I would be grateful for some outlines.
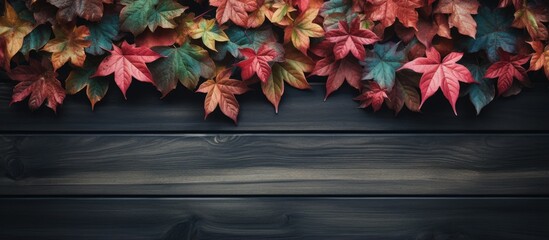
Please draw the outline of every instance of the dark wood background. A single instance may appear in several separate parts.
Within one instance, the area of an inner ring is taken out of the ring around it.
[[[320,82],[313,83],[310,92],[286,88],[279,115],[258,91],[239,97],[241,112],[238,127],[218,112],[203,121],[202,96],[179,88],[164,99],[148,85],[133,82],[126,101],[112,83],[110,93],[92,112],[84,94],[69,96],[56,114],[45,108],[31,113],[23,102],[9,106],[13,83],[0,78],[0,240],[137,239],[178,239],[307,239],[407,239],[418,240],[513,239],[549,239],[549,86],[545,79],[535,82],[533,87],[514,97],[498,99],[477,115],[466,97],[458,101],[459,117],[455,117],[448,102],[439,93],[426,103],[421,114],[404,111],[396,117],[388,109],[375,113],[357,108],[358,104],[350,99],[357,94],[346,86],[324,102],[324,85]]]

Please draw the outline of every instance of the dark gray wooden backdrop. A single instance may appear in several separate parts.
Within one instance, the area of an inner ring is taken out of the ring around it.
[[[44,108],[31,113],[22,102],[9,107],[12,83],[0,79],[0,240],[137,239],[307,239],[412,239],[416,240],[485,239],[549,239],[549,89],[546,81],[535,81],[534,87],[517,96],[498,100],[484,109],[478,117],[465,97],[458,102],[459,117],[454,116],[448,103],[439,94],[425,104],[422,114],[403,112],[397,117],[387,110],[376,113],[359,109],[351,99],[357,93],[345,87],[323,102],[323,83],[314,83],[311,92],[286,88],[279,115],[257,91],[240,97],[241,113],[238,127],[217,112],[204,122],[202,105],[203,95],[190,93],[180,88],[162,100],[150,86],[139,83],[132,84],[126,102],[114,86],[93,113],[84,95],[69,96],[56,115]]]

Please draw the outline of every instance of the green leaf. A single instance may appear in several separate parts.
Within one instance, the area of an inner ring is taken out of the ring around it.
[[[90,77],[95,73],[97,65],[95,64],[91,64],[87,61],[85,64],[84,68],[74,68],[69,75],[66,80],[65,85],[66,90],[68,94],[76,94],[86,87],[86,93],[91,103],[92,111],[94,108],[95,104],[101,100],[106,94],[108,90],[109,85],[109,81],[105,78],[97,77]]]
[[[101,55],[105,53],[105,50],[112,50],[112,43],[114,39],[118,34],[119,30],[119,24],[118,26],[119,19],[118,15],[105,14],[100,22],[94,22],[89,24],[88,27],[90,32],[90,36],[86,39],[91,41],[92,43],[89,47],[85,49],[86,52],[93,55]]]
[[[199,46],[191,44],[187,41],[182,46],[177,48],[171,47],[158,47],[153,49],[164,57],[150,64],[150,67],[153,78],[158,89],[162,94],[164,96],[172,90],[176,88],[178,81],[190,90],[194,90],[196,87],[200,76],[207,78],[213,77],[215,70],[215,65],[213,61],[209,56],[207,51]]]
[[[121,0],[121,4],[126,6],[120,12],[121,29],[125,31],[131,31],[135,37],[142,32],[147,26],[153,33],[157,27],[168,28],[175,28],[176,24],[173,19],[180,16],[187,8],[172,0]]]
[[[365,61],[360,63],[365,67],[362,80],[367,80],[372,79],[378,83],[381,88],[384,88],[390,91],[393,88],[395,80],[395,74],[398,68],[402,66],[405,60],[405,55],[403,51],[397,51],[398,45],[390,42],[383,44],[375,44],[372,52],[368,52]]]
[[[31,32],[31,33],[24,38],[22,48],[21,46],[20,52],[27,57],[31,50],[38,50],[44,46],[50,39],[52,31],[50,26],[48,25],[41,25],[37,27]]]

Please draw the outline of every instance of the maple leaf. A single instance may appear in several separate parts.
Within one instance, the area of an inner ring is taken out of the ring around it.
[[[330,0],[325,2],[320,9],[320,14],[324,19],[323,24],[325,30],[336,29],[338,28],[339,21],[343,21],[350,22],[354,19],[358,17],[357,13],[354,12],[352,8],[352,0]]]
[[[253,0],[210,0],[209,2],[211,6],[217,7],[216,14],[216,19],[220,25],[230,20],[237,25],[243,27],[247,26],[248,13],[254,11],[260,7],[263,1]]]
[[[420,97],[418,92],[416,88],[418,86],[419,78],[416,74],[408,70],[397,72],[394,86],[392,90],[388,93],[388,101],[386,103],[389,108],[395,111],[396,116],[402,109],[404,105],[410,110],[414,112],[419,112],[420,102]]]
[[[500,61],[493,63],[486,71],[485,78],[498,78],[497,86],[498,90],[498,96],[504,93],[511,88],[513,83],[513,79],[515,78],[524,84],[528,79],[526,69],[522,65],[526,64],[530,58],[527,56],[522,56],[520,55],[514,56],[507,52],[501,50],[499,51],[500,57]]]
[[[435,48],[431,47],[426,50],[426,57],[420,57],[403,65],[400,69],[409,69],[419,73],[423,73],[419,85],[422,96],[422,101],[420,105],[420,108],[429,97],[430,97],[440,88],[445,96],[451,104],[455,114],[457,115],[455,104],[456,104],[459,94],[460,87],[459,82],[474,83],[475,81],[467,68],[462,65],[457,63],[463,56],[463,53],[452,52],[441,60],[441,55]]]
[[[149,48],[161,46],[172,46],[176,43],[177,34],[174,29],[167,29],[160,28],[153,32],[149,31],[151,30],[146,30],[135,38],[135,42],[136,46],[141,47],[145,47]]]
[[[58,8],[57,14],[57,18],[62,22],[71,22],[75,20],[77,16],[90,21],[98,21],[102,18],[103,14],[103,3],[113,3],[113,0],[48,0],[46,1]]]
[[[298,16],[293,23],[284,29],[284,42],[287,43],[291,40],[294,46],[304,54],[306,55],[308,49],[310,45],[309,37],[321,37],[324,35],[324,31],[321,26],[312,22],[318,14],[319,10],[317,9],[310,9],[298,15]]]
[[[310,89],[310,86],[307,81],[304,72],[311,72],[314,66],[313,62],[310,58],[291,46],[285,45],[285,62],[277,62],[272,65],[272,73],[266,82],[261,82],[262,91],[266,97],[272,104],[275,108],[275,112],[278,113],[278,109],[284,90],[284,82],[298,89]]]
[[[544,6],[535,6],[523,4],[521,8],[516,11],[514,15],[515,19],[512,26],[518,28],[526,28],[526,29],[533,40],[548,40],[549,34],[547,28],[542,22],[549,22],[549,9]]]
[[[480,114],[481,110],[493,100],[495,96],[495,89],[493,81],[484,77],[486,73],[488,66],[485,64],[480,65],[476,64],[464,64],[471,72],[473,77],[477,84],[471,84],[468,88],[466,93],[470,96],[468,97],[475,107],[477,114]]]
[[[471,15],[472,14],[477,14],[477,11],[480,5],[476,0],[440,0],[434,10],[434,13],[439,13],[450,14],[448,23],[450,28],[457,27],[459,33],[475,38],[477,24]]]
[[[205,46],[214,51],[217,51],[215,47],[215,41],[222,42],[226,42],[230,40],[223,30],[223,28],[219,27],[214,19],[207,20],[205,19],[201,19],[194,28],[189,31],[190,38],[196,39],[201,38]]]
[[[53,71],[51,64],[46,58],[43,58],[41,62],[34,59],[30,59],[29,65],[20,65],[7,74],[13,80],[20,81],[15,87],[14,86],[11,104],[22,101],[29,96],[28,106],[32,110],[39,108],[46,100],[46,106],[56,112],[57,106],[61,104],[65,97],[65,92],[60,82],[57,78],[57,73]]]
[[[542,68],[544,69],[544,72],[548,79],[549,79],[549,45],[544,47],[542,43],[538,41],[532,41],[534,42],[529,42],[535,52],[532,55],[530,62],[530,66],[529,70],[532,71],[536,71]]]
[[[372,5],[367,8],[369,17],[374,21],[380,21],[383,26],[386,27],[392,26],[395,21],[397,17],[405,27],[411,27],[417,30],[418,14],[415,9],[423,6],[423,0],[366,0]]]
[[[364,59],[365,55],[365,50],[364,45],[372,44],[380,40],[378,36],[370,30],[366,29],[361,29],[359,19],[354,19],[349,26],[344,21],[340,21],[338,25],[338,29],[331,30],[325,33],[326,40],[332,43],[335,43],[333,50],[336,60],[342,59],[350,52],[358,59]]]
[[[474,17],[478,25],[476,39],[471,39],[466,42],[469,52],[476,52],[482,49],[486,51],[490,61],[497,61],[498,57],[497,50],[501,48],[508,52],[516,52],[517,36],[517,32],[511,28],[512,20],[505,9],[496,9],[492,11],[487,7],[483,7],[479,10],[479,14]]]
[[[136,79],[143,82],[149,82],[154,84],[151,73],[147,67],[146,63],[152,62],[162,57],[163,56],[147,48],[142,47],[138,47],[129,44],[124,40],[120,48],[113,44],[113,50],[110,50],[111,55],[107,56],[100,64],[97,70],[92,77],[101,76],[106,76],[114,73],[114,79],[126,99],[126,92],[130,85],[132,80],[132,76]]]
[[[236,99],[235,95],[243,94],[249,90],[245,82],[229,78],[231,77],[232,69],[226,69],[219,72],[214,80],[208,80],[201,84],[196,92],[207,93],[204,103],[205,114],[205,118],[219,106],[220,110],[237,124],[237,118],[239,111],[239,105]]]
[[[176,88],[178,80],[183,85],[190,90],[194,90],[198,83],[200,75],[205,78],[212,78],[215,72],[215,65],[213,61],[209,56],[208,52],[199,46],[185,42],[182,46],[177,48],[169,47],[162,47],[154,48],[155,51],[166,57],[154,62],[150,66],[156,87],[162,94],[164,96],[172,90]]]
[[[109,82],[103,78],[91,77],[96,71],[96,66],[95,62],[90,64],[87,59],[83,68],[76,68],[71,71],[66,80],[65,83],[66,92],[72,95],[77,93],[86,88],[86,94],[91,103],[92,111],[94,108],[95,104],[101,100],[106,94],[108,90]]]
[[[5,39],[6,48],[4,50],[4,58],[8,66],[11,59],[21,48],[23,44],[24,38],[29,33],[34,29],[34,25],[30,22],[19,18],[18,14],[10,4],[9,5],[6,0],[5,4],[5,8],[4,15],[0,17],[0,37]]]
[[[362,68],[358,62],[354,59],[350,57],[346,57],[342,59],[335,60],[333,54],[327,57],[316,62],[315,66],[311,74],[319,76],[328,76],[326,84],[326,90],[325,101],[330,94],[338,89],[345,81],[354,88],[359,89],[361,88],[361,82]]]
[[[262,45],[268,43],[273,43],[277,42],[277,40],[273,33],[272,28],[246,29],[240,27],[234,26],[228,28],[225,32],[229,38],[229,42],[222,42],[218,44],[217,52],[213,54],[215,60],[221,60],[225,58],[228,51],[233,57],[241,58],[243,57],[239,50],[239,49],[243,48],[247,48],[258,49]]]
[[[383,103],[388,97],[386,90],[382,88],[375,82],[370,81],[365,86],[362,91],[361,95],[353,99],[361,102],[359,108],[366,108],[372,106],[374,113],[381,109]]]
[[[86,52],[93,55],[101,55],[105,53],[105,50],[111,50],[113,41],[119,33],[119,19],[118,15],[112,14],[105,14],[102,19],[98,22],[94,22],[87,25],[90,32],[90,36],[86,39],[91,41],[91,45],[85,49]]]
[[[396,70],[402,66],[406,57],[404,51],[396,51],[399,45],[390,42],[385,44],[375,44],[372,52],[369,52],[365,60],[361,63],[365,68],[362,80],[372,79],[377,82],[379,86],[390,91],[393,87],[395,79]]]
[[[62,66],[68,61],[70,60],[72,64],[79,67],[83,66],[86,56],[84,48],[91,46],[91,41],[85,39],[90,35],[89,29],[85,26],[71,27],[54,27],[53,31],[55,36],[55,38],[49,41],[43,48],[44,51],[52,52],[51,60],[55,71]]]
[[[121,4],[125,6],[120,13],[120,29],[126,31],[130,31],[135,37],[148,27],[153,33],[157,27],[168,28],[172,29],[176,27],[176,23],[173,19],[181,15],[187,8],[172,0],[121,0]]]
[[[190,13],[188,14],[184,14],[181,16],[175,19],[177,25],[175,29],[176,34],[177,34],[175,38],[175,42],[180,45],[187,41],[189,34],[190,30],[195,26],[194,17],[195,19],[194,13]]]
[[[242,79],[246,80],[249,79],[256,74],[262,82],[266,82],[271,74],[272,70],[269,62],[278,61],[282,61],[279,56],[276,50],[272,48],[268,44],[264,44],[256,51],[250,48],[244,48],[240,49],[241,54],[243,55],[245,59],[236,64],[236,65],[242,69],[241,76],[242,74]]]
[[[52,32],[51,27],[47,25],[41,25],[37,27],[31,32],[31,33],[24,37],[23,44],[19,52],[28,57],[30,51],[34,50],[38,50],[42,48],[50,39]]]

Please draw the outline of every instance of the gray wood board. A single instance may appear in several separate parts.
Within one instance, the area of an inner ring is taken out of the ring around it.
[[[0,135],[0,152],[4,153],[0,158],[0,195],[83,195],[88,194],[111,195],[271,195],[277,194],[308,195],[507,195],[515,194],[549,195],[549,152],[547,148],[549,134],[272,134],[11,134]]]
[[[27,199],[16,198],[12,199],[0,199],[0,239],[7,240],[51,240],[95,239],[99,240],[120,239],[130,240],[137,239],[193,240],[282,239],[327,240],[368,239],[413,239],[417,240],[452,239],[545,240],[549,238],[549,199],[545,198],[378,198],[143,198],[121,199],[115,198]]]
[[[397,117],[388,109],[375,113],[370,109],[366,110],[358,109],[358,104],[351,99],[359,93],[348,87],[344,87],[323,102],[325,92],[323,83],[314,83],[310,91],[300,91],[287,86],[278,115],[258,90],[238,97],[241,107],[238,128],[217,110],[205,121],[203,114],[203,104],[204,94],[194,94],[180,87],[163,99],[150,85],[134,82],[128,93],[128,100],[124,100],[119,90],[113,86],[104,100],[96,105],[96,110],[92,111],[84,93],[68,97],[56,114],[44,107],[34,112],[30,111],[24,102],[14,104],[10,107],[12,83],[0,79],[0,132],[32,131],[130,131],[153,132],[159,131],[182,132],[249,131],[346,131],[352,132],[377,131],[385,132],[433,131],[549,131],[549,89],[546,81],[537,81],[533,88],[524,90],[520,95],[507,98],[499,98],[488,106],[477,117],[473,106],[467,97],[460,98],[458,105],[459,116],[455,117],[447,100],[440,93],[427,101],[421,113],[413,113],[405,110]]]

